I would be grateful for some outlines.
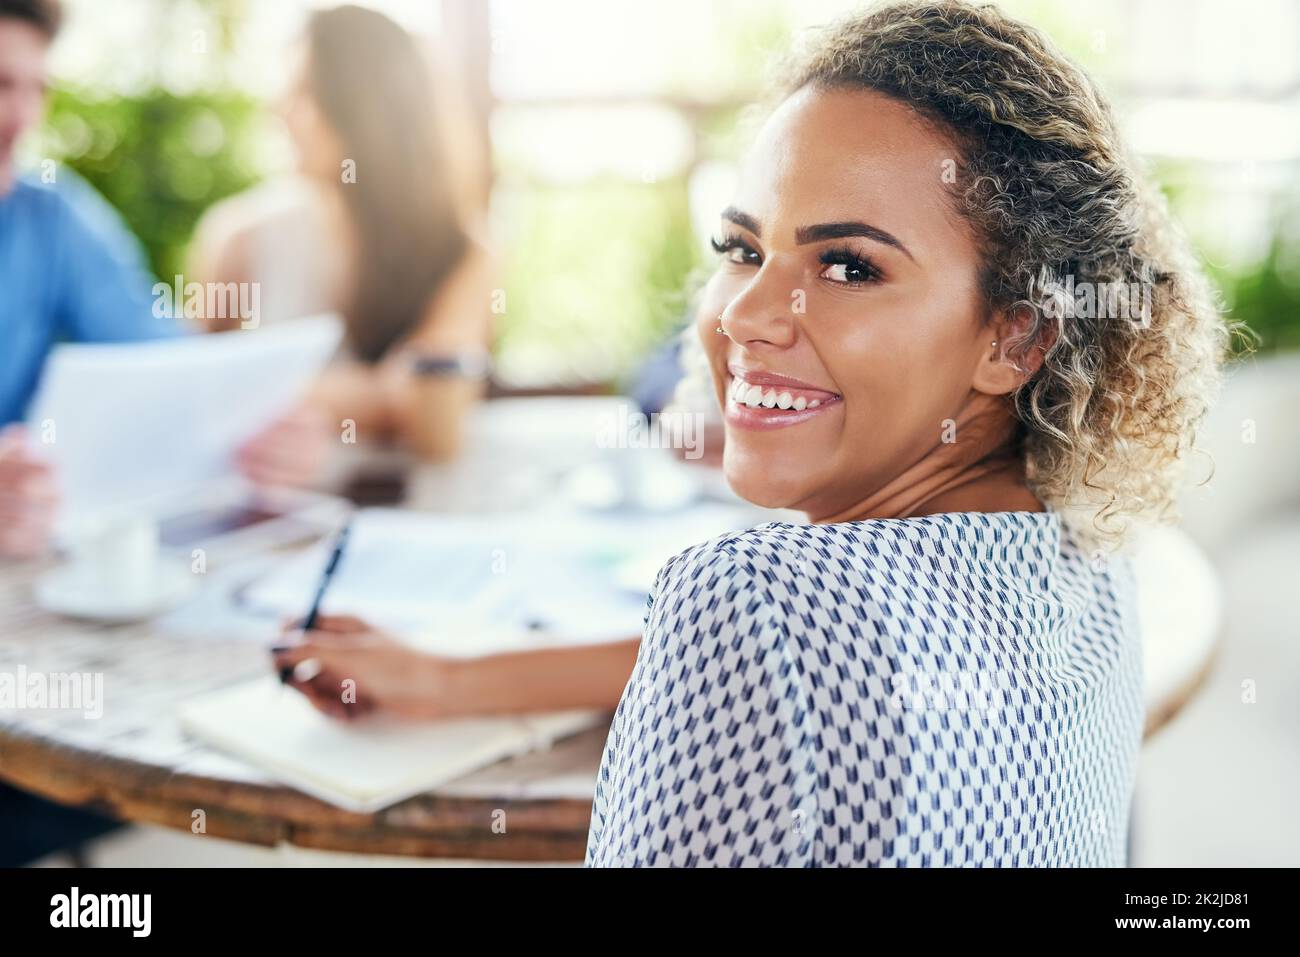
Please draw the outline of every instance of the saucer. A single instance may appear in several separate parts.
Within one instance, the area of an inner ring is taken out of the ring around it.
[[[190,596],[197,586],[197,578],[186,565],[160,564],[148,586],[128,594],[106,590],[101,583],[93,580],[86,570],[75,565],[62,566],[42,577],[35,585],[35,598],[44,610],[71,617],[113,623],[133,622],[149,618],[171,609]]]

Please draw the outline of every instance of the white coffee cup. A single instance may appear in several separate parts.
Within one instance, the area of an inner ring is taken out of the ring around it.
[[[146,595],[156,586],[159,567],[159,533],[157,523],[146,516],[120,513],[100,516],[86,522],[77,530],[72,543],[73,563],[88,589],[121,598],[133,598]]]

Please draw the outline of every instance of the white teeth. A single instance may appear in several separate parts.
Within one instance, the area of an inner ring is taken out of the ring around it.
[[[775,409],[800,411],[818,408],[823,402],[819,399],[808,400],[806,396],[794,394],[788,391],[778,392],[774,389],[764,392],[761,386],[749,384],[739,377],[733,377],[729,392],[729,399],[752,408],[763,407],[769,409]]]

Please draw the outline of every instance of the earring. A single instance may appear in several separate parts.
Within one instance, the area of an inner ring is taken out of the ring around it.
[[[718,317],[717,316],[718,325],[715,329],[715,334],[725,334],[725,330],[723,328],[721,324],[723,319],[723,314],[720,313]]]

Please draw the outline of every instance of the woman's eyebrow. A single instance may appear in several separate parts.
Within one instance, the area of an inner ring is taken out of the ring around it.
[[[886,231],[859,221],[839,222],[800,227],[795,234],[796,244],[801,245],[832,239],[855,237],[867,238],[896,248],[915,261],[911,253],[901,241]],[[734,207],[726,207],[720,217],[735,224],[757,236],[761,235],[761,225],[755,217]]]
[[[752,233],[756,236],[761,236],[761,226],[756,218],[729,205],[721,214],[721,218],[731,222]]]
[[[903,243],[891,234],[878,228],[862,222],[848,221],[814,225],[799,228],[795,233],[796,243],[800,245],[826,240],[853,237],[864,237],[896,248],[915,261],[910,252]]]

